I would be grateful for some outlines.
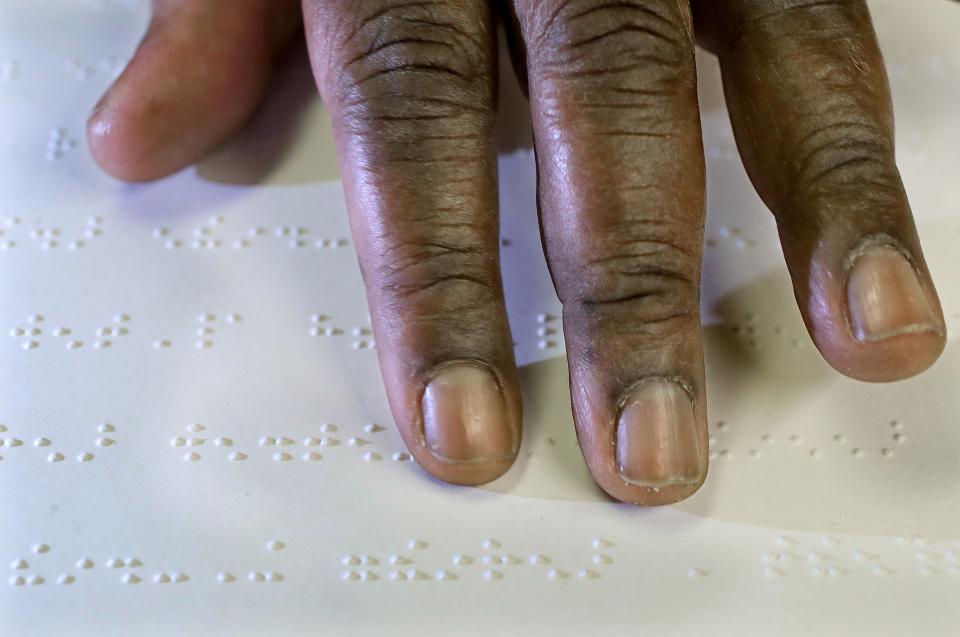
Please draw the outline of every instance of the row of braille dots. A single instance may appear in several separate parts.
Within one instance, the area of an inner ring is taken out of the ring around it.
[[[892,444],[881,448],[876,453],[885,458],[892,458],[895,454],[894,446],[905,443],[907,439],[903,431],[903,423],[898,420],[891,420],[888,425],[892,432],[890,437]],[[710,451],[710,459],[728,459],[734,456],[734,451],[728,448],[717,449],[719,439],[717,435],[711,434],[708,439],[708,443]],[[847,446],[848,441],[846,435],[841,433],[832,435],[832,441],[839,447]],[[824,453],[819,447],[807,448],[807,457],[813,460],[820,459]],[[802,447],[805,439],[799,434],[791,434],[788,439],[791,444],[796,447]],[[864,458],[868,452],[861,447],[857,446],[850,449],[849,454],[855,458]],[[765,447],[773,446],[777,440],[770,434],[764,434],[759,438]],[[719,421],[714,429],[720,434],[727,432],[731,428],[727,421]],[[763,456],[762,448],[758,447],[748,449],[748,457],[756,459]]]
[[[879,562],[877,555],[858,549],[849,552],[849,557],[855,564],[844,567],[835,556],[822,550],[798,551],[800,542],[785,536],[779,536],[773,541],[780,549],[765,552],[759,557],[765,565],[763,572],[768,577],[781,577],[800,571],[813,578],[825,577],[836,578],[861,572],[865,572],[875,576],[883,576],[895,574],[895,570]],[[926,550],[918,550],[914,555],[919,564],[918,573],[927,576],[941,574],[945,571],[930,563],[938,560],[947,564],[946,571],[949,575],[960,576],[960,553],[956,550],[949,550],[939,553]],[[902,546],[923,546],[924,542],[922,538],[912,538],[900,537],[896,540]],[[820,546],[832,548],[841,545],[841,541],[828,535],[819,539]]]
[[[15,326],[9,333],[11,337],[22,337],[26,338],[21,343],[21,347],[26,350],[37,349],[41,344],[39,339],[43,333],[43,328],[39,326],[46,319],[40,314],[35,314],[27,317],[28,326]],[[129,323],[130,319],[129,315],[121,313],[114,316],[113,321],[118,325],[112,326],[108,325],[97,328],[95,333],[99,337],[93,344],[94,349],[105,349],[112,346],[112,342],[105,337],[112,336],[125,336],[130,332],[123,324]],[[54,337],[68,337],[74,332],[70,327],[60,326],[50,330]],[[76,350],[83,346],[83,341],[70,339],[65,342],[66,349]]]
[[[29,238],[35,242],[39,242],[41,249],[49,251],[55,249],[60,245],[62,232],[60,228],[38,225],[30,230]],[[0,250],[9,250],[14,248],[18,245],[13,238],[11,228],[15,228],[23,223],[18,216],[9,216],[3,221],[8,230],[0,229]],[[87,226],[84,231],[84,238],[89,239],[95,239],[102,235],[102,219],[98,217],[92,217],[87,220]],[[85,241],[82,237],[70,240],[67,244],[68,249],[73,250],[82,249],[85,245]]]
[[[952,576],[960,576],[960,548],[951,548],[941,551],[933,550],[923,536],[896,536],[895,541],[898,546],[915,551],[913,557],[918,565],[918,573],[924,576],[937,576],[945,573]]]
[[[297,443],[287,436],[267,436],[259,438],[259,447],[269,450],[273,450],[272,457],[275,462],[287,462],[294,459],[294,454],[288,449]],[[315,450],[320,447],[328,448],[340,445],[340,440],[332,435],[306,437],[301,443],[306,449],[300,457],[303,461],[312,462],[323,459],[323,455]],[[182,456],[186,462],[195,462],[202,459],[202,455],[196,448],[206,445],[207,438],[197,435],[175,436],[169,443],[176,448],[192,448]],[[225,457],[231,461],[244,461],[249,457],[247,453],[233,449],[235,443],[231,437],[219,436],[213,439],[214,447],[231,449]],[[371,444],[368,440],[356,436],[346,439],[346,445],[355,448],[361,448]],[[377,462],[383,459],[382,455],[374,451],[366,451],[361,458],[367,462]],[[376,434],[386,429],[375,423],[367,423],[362,429],[369,434]],[[410,453],[401,451],[392,454],[391,458],[398,462],[411,461]],[[202,424],[196,423],[186,427],[188,434],[199,434],[207,429]],[[327,434],[338,431],[336,425],[324,423],[319,426],[320,433]]]
[[[196,331],[197,340],[194,345],[198,349],[208,349],[214,346],[213,336],[216,332],[214,325],[218,319],[216,315],[211,313],[204,313],[198,316],[197,321],[200,325]],[[234,325],[242,321],[241,315],[237,313],[230,313],[223,317],[224,321],[229,324]],[[160,339],[153,344],[156,349],[164,349],[168,348],[172,345],[171,341],[164,339]]]
[[[65,153],[69,152],[77,147],[77,140],[69,136],[65,129],[57,127],[50,130],[45,155],[46,159],[52,161],[61,159]]]
[[[23,447],[24,443],[20,438],[11,437],[0,440],[0,446],[9,449]],[[116,444],[116,439],[103,435],[95,438],[94,445],[103,448],[110,447]],[[33,441],[33,447],[44,449],[51,447],[53,443],[49,438],[41,436]],[[117,430],[113,424],[103,423],[97,426],[97,431],[102,434],[112,434]],[[52,463],[62,462],[65,458],[64,454],[59,451],[51,451],[47,456],[47,460]],[[94,454],[88,451],[84,451],[76,454],[76,461],[81,462],[89,462],[95,459]],[[8,431],[6,425],[0,424],[0,434]],[[0,455],[0,462],[4,459],[4,455]]]
[[[30,564],[25,558],[18,558],[12,561],[9,567],[16,572],[10,576],[8,583],[13,586],[42,585],[46,580],[40,574],[29,574]],[[125,558],[112,557],[106,560],[105,566],[115,569],[128,569],[120,578],[121,582],[133,585],[138,584],[144,579],[134,570],[145,566],[137,557]],[[190,581],[190,576],[183,572],[176,571],[172,572],[158,572],[151,577],[154,584],[181,583]],[[247,579],[252,582],[280,582],[284,580],[283,575],[275,571],[255,571],[248,572]],[[75,565],[77,570],[88,571],[95,567],[95,562],[88,557],[78,559]],[[72,573],[61,573],[56,579],[57,584],[72,585],[77,579]],[[274,552],[282,550],[287,546],[282,541],[275,539],[269,541],[266,546],[267,550]],[[228,572],[221,572],[216,575],[216,580],[222,583],[231,583],[237,580],[236,576]],[[38,543],[31,550],[38,556],[50,553],[50,546],[45,543]]]
[[[497,567],[514,567],[527,563],[531,565],[549,567],[545,569],[544,576],[550,580],[565,580],[571,577],[570,572],[551,566],[554,562],[549,556],[538,553],[524,559],[513,554],[501,552],[502,543],[492,538],[482,541],[483,554],[478,558],[485,568],[478,575],[488,581],[504,580],[506,570]],[[457,553],[450,558],[453,566],[459,567],[459,571],[442,568],[436,571],[432,576],[415,566],[416,562],[414,558],[400,554],[389,555],[387,562],[393,567],[386,576],[394,582],[434,580],[448,581],[461,579],[465,571],[479,560],[470,555]],[[341,558],[341,565],[348,567],[340,576],[345,581],[376,581],[382,578],[374,568],[381,563],[377,556],[349,554]],[[613,558],[603,551],[613,548],[613,543],[596,537],[591,543],[596,552],[591,559],[593,565],[601,568],[613,563]],[[414,538],[406,544],[413,556],[429,547],[428,542]],[[582,568],[576,572],[576,577],[585,580],[600,579],[601,573],[592,568]]]
[[[741,228],[728,226],[720,226],[716,237],[710,237],[706,238],[704,243],[706,247],[711,248],[715,247],[722,242],[732,242],[735,247],[739,249],[752,248],[757,246],[758,242],[754,239],[744,237]]]
[[[758,319],[756,314],[752,313],[746,313],[743,324],[734,324],[730,326],[730,330],[733,335],[744,340],[750,347],[755,349],[764,345],[762,338],[764,330],[758,324]],[[788,335],[783,327],[779,325],[775,325],[768,331],[777,339],[789,338],[789,342],[790,346],[796,349],[801,349],[809,346],[809,339],[804,337],[796,337],[792,334]]]
[[[67,74],[76,79],[82,81],[86,80],[90,77],[98,70],[105,72],[112,77],[117,77],[122,71],[128,63],[127,58],[116,56],[104,58],[96,65],[86,63],[76,58],[69,58],[65,60],[63,68]]]
[[[332,337],[339,336],[344,334],[344,330],[330,324],[330,317],[323,314],[314,314],[309,318],[312,325],[308,333],[313,337]],[[370,328],[362,325],[358,325],[351,328],[350,333],[354,339],[352,343],[353,349],[361,350],[364,349],[375,349],[376,345]]]
[[[344,238],[318,238],[311,241],[304,237],[310,232],[306,227],[279,226],[273,229],[273,236],[286,241],[289,248],[296,249],[312,246],[319,249],[330,249],[343,248],[349,245],[349,241]],[[223,217],[216,215],[209,217],[207,225],[199,226],[192,230],[193,237],[189,245],[194,249],[215,249],[224,245],[224,240],[215,236],[214,229],[224,223]],[[268,229],[259,226],[255,226],[248,229],[245,237],[236,238],[232,240],[231,245],[238,249],[249,247],[255,240],[268,235]],[[172,236],[169,228],[163,227],[154,228],[152,235],[155,239],[163,241],[164,247],[172,250],[184,246],[184,241]]]
[[[31,568],[29,562],[23,558],[17,558],[10,564],[10,568],[15,571],[24,571],[24,573],[17,572],[9,578],[8,583],[13,586],[34,585],[42,585],[46,581],[42,575],[25,573]],[[107,560],[106,565],[114,569],[128,568],[137,568],[142,566],[140,560],[134,557],[124,559],[114,557]],[[76,570],[89,570],[94,568],[95,564],[91,559],[85,557],[78,560],[75,564]],[[32,547],[32,552],[39,557],[50,553],[50,546],[45,543],[38,543]],[[70,573],[60,573],[56,579],[57,583],[63,585],[73,584],[77,577]],[[141,580],[135,573],[125,573],[122,577],[122,581],[129,583],[136,583]]]

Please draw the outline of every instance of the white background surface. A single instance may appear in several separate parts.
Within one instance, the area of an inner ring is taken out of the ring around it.
[[[867,385],[840,377],[819,359],[798,317],[770,218],[747,181],[731,138],[714,59],[699,60],[710,199],[703,295],[712,436],[710,477],[696,497],[675,506],[649,511],[609,502],[592,483],[578,451],[569,412],[559,310],[540,252],[527,129],[512,77],[505,78],[501,170],[505,286],[525,391],[525,439],[517,464],[500,480],[477,490],[452,487],[428,478],[405,454],[385,401],[324,113],[302,56],[292,56],[267,103],[241,135],[200,165],[154,185],[124,186],[99,172],[85,148],[84,123],[89,109],[123,66],[147,25],[149,4],[138,1],[5,0],[0,9],[0,464],[0,634],[251,634],[368,632],[621,634],[952,635],[960,620],[960,410],[957,329],[960,318],[960,183],[957,178],[960,8],[950,2],[886,0],[871,3],[890,71],[898,113],[898,158],[951,331],[942,361],[921,377],[893,385]]]

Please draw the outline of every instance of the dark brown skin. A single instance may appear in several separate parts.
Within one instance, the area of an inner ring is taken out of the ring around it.
[[[496,113],[495,13],[502,11],[530,99],[539,174],[539,204],[546,255],[563,310],[574,418],[583,454],[598,484],[615,499],[645,505],[669,504],[693,494],[706,477],[707,427],[699,290],[705,204],[705,175],[693,51],[697,41],[718,55],[738,147],[754,185],[776,218],[799,308],[818,350],[838,372],[866,381],[893,381],[920,373],[935,361],[945,345],[944,321],[894,159],[892,108],[884,66],[864,0],[505,0],[272,0],[155,0],[155,20],[131,63],[89,119],[92,154],[106,171],[125,181],[158,180],[201,158],[243,124],[261,99],[276,59],[304,23],[317,85],[332,116],[352,229],[365,279],[384,380],[399,432],[424,470],[447,482],[479,485],[509,469],[519,440],[521,401],[499,270],[496,165],[493,131]],[[619,414],[631,389],[650,378],[671,380],[691,399],[696,442],[703,465],[694,479],[657,488],[625,480],[617,468],[615,443]],[[449,462],[427,449],[422,401],[431,378],[457,360],[490,373],[502,398],[500,424],[513,433],[513,447],[477,462]],[[882,338],[858,338],[847,292],[855,257],[870,245],[883,245],[920,280],[911,298],[927,309],[925,323],[885,332]]]

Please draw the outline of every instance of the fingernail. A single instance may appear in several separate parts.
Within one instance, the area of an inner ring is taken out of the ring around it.
[[[860,341],[878,341],[900,334],[927,331],[939,331],[939,326],[914,268],[898,250],[888,246],[877,246],[856,257],[847,284],[848,307],[855,337]]]
[[[425,439],[428,450],[441,460],[457,463],[483,463],[510,456],[513,452],[513,437],[507,415],[505,401],[495,378],[489,370],[473,365],[462,364],[444,368],[428,383],[422,399],[422,405]]]
[[[705,469],[699,442],[691,398],[679,384],[665,380],[657,379],[641,383],[631,393],[620,414],[616,435],[616,459],[618,471],[623,479],[631,483],[652,488],[699,483]]]

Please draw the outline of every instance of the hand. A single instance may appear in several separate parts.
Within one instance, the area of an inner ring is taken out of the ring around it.
[[[516,0],[502,11],[529,96],[535,137],[543,244],[563,310],[574,415],[581,448],[596,482],[616,499],[646,505],[669,503],[690,496],[703,482],[707,469],[706,402],[698,304],[706,185],[693,56],[696,39],[718,55],[738,148],[756,189],[775,216],[800,311],[819,351],[842,374],[868,381],[891,381],[916,374],[931,365],[945,345],[945,326],[894,158],[893,121],[887,79],[865,0]],[[156,0],[154,19],[132,62],[99,104],[89,122],[90,146],[97,161],[111,174],[131,182],[159,178],[194,162],[247,120],[264,91],[274,62],[298,29],[301,10],[316,81],[333,121],[351,225],[365,280],[382,369],[393,414],[404,440],[423,468],[449,483],[480,484],[501,475],[515,459],[520,439],[521,401],[498,264],[495,125],[495,12],[488,0],[303,0]]]

